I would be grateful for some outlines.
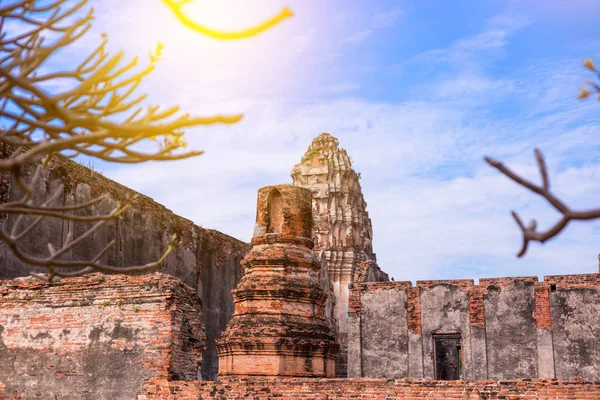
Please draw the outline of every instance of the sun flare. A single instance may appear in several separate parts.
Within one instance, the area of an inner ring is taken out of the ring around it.
[[[237,27],[232,30],[225,30],[217,28],[213,28],[193,18],[193,15],[211,16],[218,15],[217,19],[224,25],[231,20],[231,10],[229,6],[226,10],[222,7],[215,7],[215,3],[211,2],[189,2],[187,1],[182,3],[171,0],[162,0],[170,8],[181,23],[194,31],[216,39],[227,40],[235,40],[249,38],[265,31],[273,27],[281,22],[285,19],[293,16],[291,10],[286,6],[277,14],[261,22],[246,28],[241,28]]]

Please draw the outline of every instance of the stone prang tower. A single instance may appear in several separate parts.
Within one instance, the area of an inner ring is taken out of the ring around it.
[[[335,297],[335,319],[337,323],[337,341],[341,347],[337,363],[337,376],[342,377],[347,374],[347,350],[349,285],[356,280],[365,281],[389,281],[388,276],[378,268],[372,246],[372,227],[359,181],[359,175],[353,170],[351,160],[346,151],[339,147],[338,139],[327,133],[323,133],[314,139],[299,163],[293,168],[291,175],[294,185],[306,188],[311,190],[314,223],[312,233],[314,244],[314,251],[325,258]]]
[[[310,377],[333,377],[335,373],[335,361],[339,346],[335,342],[334,337],[325,317],[325,304],[327,297],[319,282],[320,262],[312,249],[311,229],[312,225],[311,194],[309,190],[289,185],[279,185],[261,188],[258,193],[257,215],[251,250],[243,261],[246,273],[233,293],[235,307],[234,314],[217,345],[219,356],[219,376]]]

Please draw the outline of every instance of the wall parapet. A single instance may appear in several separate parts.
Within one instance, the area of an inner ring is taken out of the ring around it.
[[[481,380],[485,379],[552,378],[567,380],[577,377],[593,381],[600,380],[600,366],[597,358],[600,353],[600,338],[595,331],[600,324],[600,273],[545,276],[542,282],[535,276],[482,278],[476,284],[470,279],[417,281],[415,286],[410,282],[377,282],[353,284],[350,291],[351,331],[358,337],[349,339],[351,363],[361,367],[352,368],[349,377],[396,378],[409,377],[422,378]],[[391,351],[374,338],[389,338],[390,342],[399,343],[398,349]],[[404,293],[391,296],[391,289]],[[388,371],[395,371],[392,377]]]

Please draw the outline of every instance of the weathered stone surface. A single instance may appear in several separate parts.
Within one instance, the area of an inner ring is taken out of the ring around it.
[[[233,313],[233,300],[231,293],[244,273],[239,263],[249,249],[249,245],[219,232],[197,226],[191,221],[179,216],[150,198],[125,187],[81,165],[66,159],[56,158],[50,167],[42,172],[42,183],[34,194],[35,201],[45,199],[60,183],[65,186],[64,196],[57,201],[57,206],[85,202],[105,193],[109,193],[109,197],[84,212],[88,214],[109,213],[116,205],[118,200],[132,199],[131,206],[120,218],[110,221],[87,240],[66,255],[65,259],[91,259],[112,240],[116,240],[116,244],[101,260],[108,264],[122,267],[147,264],[159,258],[166,248],[172,234],[176,233],[183,237],[183,244],[169,255],[159,271],[175,276],[187,285],[196,289],[203,302],[207,342],[202,374],[203,379],[215,379],[218,369],[215,342]],[[21,241],[20,247],[30,254],[44,257],[48,255],[47,243],[51,242],[58,249],[70,231],[76,237],[90,227],[90,223],[70,222],[49,218],[43,222]],[[0,280],[28,275],[33,268],[20,262],[5,245],[0,244]],[[8,179],[0,182],[0,201],[13,201],[21,198],[21,193]],[[17,219],[13,214],[3,220],[9,230]],[[0,158],[8,150],[0,143]],[[34,170],[30,167],[25,178],[29,179]],[[25,223],[33,217],[25,217]]]
[[[536,277],[481,278],[477,286],[471,280],[435,281],[418,281],[416,289],[408,282],[389,282],[354,284],[350,294],[351,335],[349,342],[349,377],[378,378],[389,363],[398,363],[399,377],[435,377],[435,338],[460,338],[463,378],[468,380],[542,378],[600,380],[600,340],[597,333],[600,325],[600,274],[546,276],[542,283]],[[389,294],[392,289],[406,294],[401,298],[392,298]],[[406,307],[406,313],[398,312],[399,307]],[[388,354],[382,351],[384,347],[388,349]]]
[[[362,373],[366,376],[374,378],[398,378],[408,376],[408,354],[407,317],[407,301],[406,290],[395,287],[369,292],[362,294],[363,304],[361,311],[362,326],[364,330],[369,333],[368,337],[363,337],[362,353],[364,358]]]
[[[241,263],[243,256],[247,251],[244,243],[243,251],[239,250],[238,244],[225,235],[213,230],[210,235],[205,235],[199,238],[202,244],[199,251],[197,251],[197,256],[200,261],[200,296],[203,302],[203,322],[206,334],[206,349],[203,355],[203,360],[200,377],[205,380],[213,380],[217,378],[218,370],[218,356],[216,348],[216,343],[232,316],[234,309],[233,298],[231,292],[237,285],[244,273]]]
[[[507,285],[494,285],[494,282],[487,282],[487,293],[485,297],[485,325],[487,345],[488,379],[498,379],[533,378],[537,377],[537,333],[535,320],[533,315],[535,302],[534,281],[525,279],[515,279]]]
[[[363,361],[361,340],[362,342],[361,327],[361,319],[357,312],[351,308],[349,309],[348,326],[347,360],[347,376],[350,378],[359,378],[363,376],[362,368]]]
[[[26,399],[50,398],[71,399],[135,399],[146,379],[196,380],[204,345],[201,302],[194,291],[169,275],[156,274],[134,277],[130,276],[93,274],[85,277],[64,279],[52,286],[42,283],[31,278],[0,281],[0,388],[0,394]]]
[[[473,285],[473,280],[458,280],[456,281],[418,281],[417,285],[421,290],[420,300],[421,304],[422,319],[424,372],[423,376],[428,379],[435,379],[434,362],[427,362],[434,359],[433,334],[451,334],[455,333],[461,335],[463,346],[463,370],[462,379],[472,379],[473,370],[470,343],[469,294],[465,289]]]
[[[546,277],[547,282],[554,286],[550,294],[550,299],[552,323],[552,333],[556,378],[564,380],[576,377],[593,380],[600,380],[600,274]]]
[[[235,307],[234,314],[217,346],[219,357],[219,376],[316,377],[332,377],[335,372],[335,359],[338,349],[325,314],[326,295],[322,288],[319,276],[320,262],[312,250],[311,229],[312,224],[311,205],[311,192],[288,184],[261,188],[258,194],[256,222],[251,252],[242,260],[247,272],[233,292]]]
[[[388,276],[380,270],[376,263],[376,258],[372,248],[372,228],[359,182],[359,176],[352,168],[352,163],[346,151],[338,147],[338,139],[327,133],[323,133],[314,139],[299,164],[294,167],[291,173],[294,185],[310,189],[312,193],[313,224],[312,234],[315,252],[324,254],[335,296],[335,318],[337,322],[336,340],[341,346],[337,362],[338,376],[346,376],[347,372],[346,361],[347,357],[348,315],[349,284],[353,282],[384,281],[389,280]]]

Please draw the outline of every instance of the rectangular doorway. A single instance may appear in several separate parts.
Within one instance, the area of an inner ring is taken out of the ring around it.
[[[458,380],[462,379],[462,353],[461,338],[460,334],[433,334],[434,350],[434,362],[435,380]]]

